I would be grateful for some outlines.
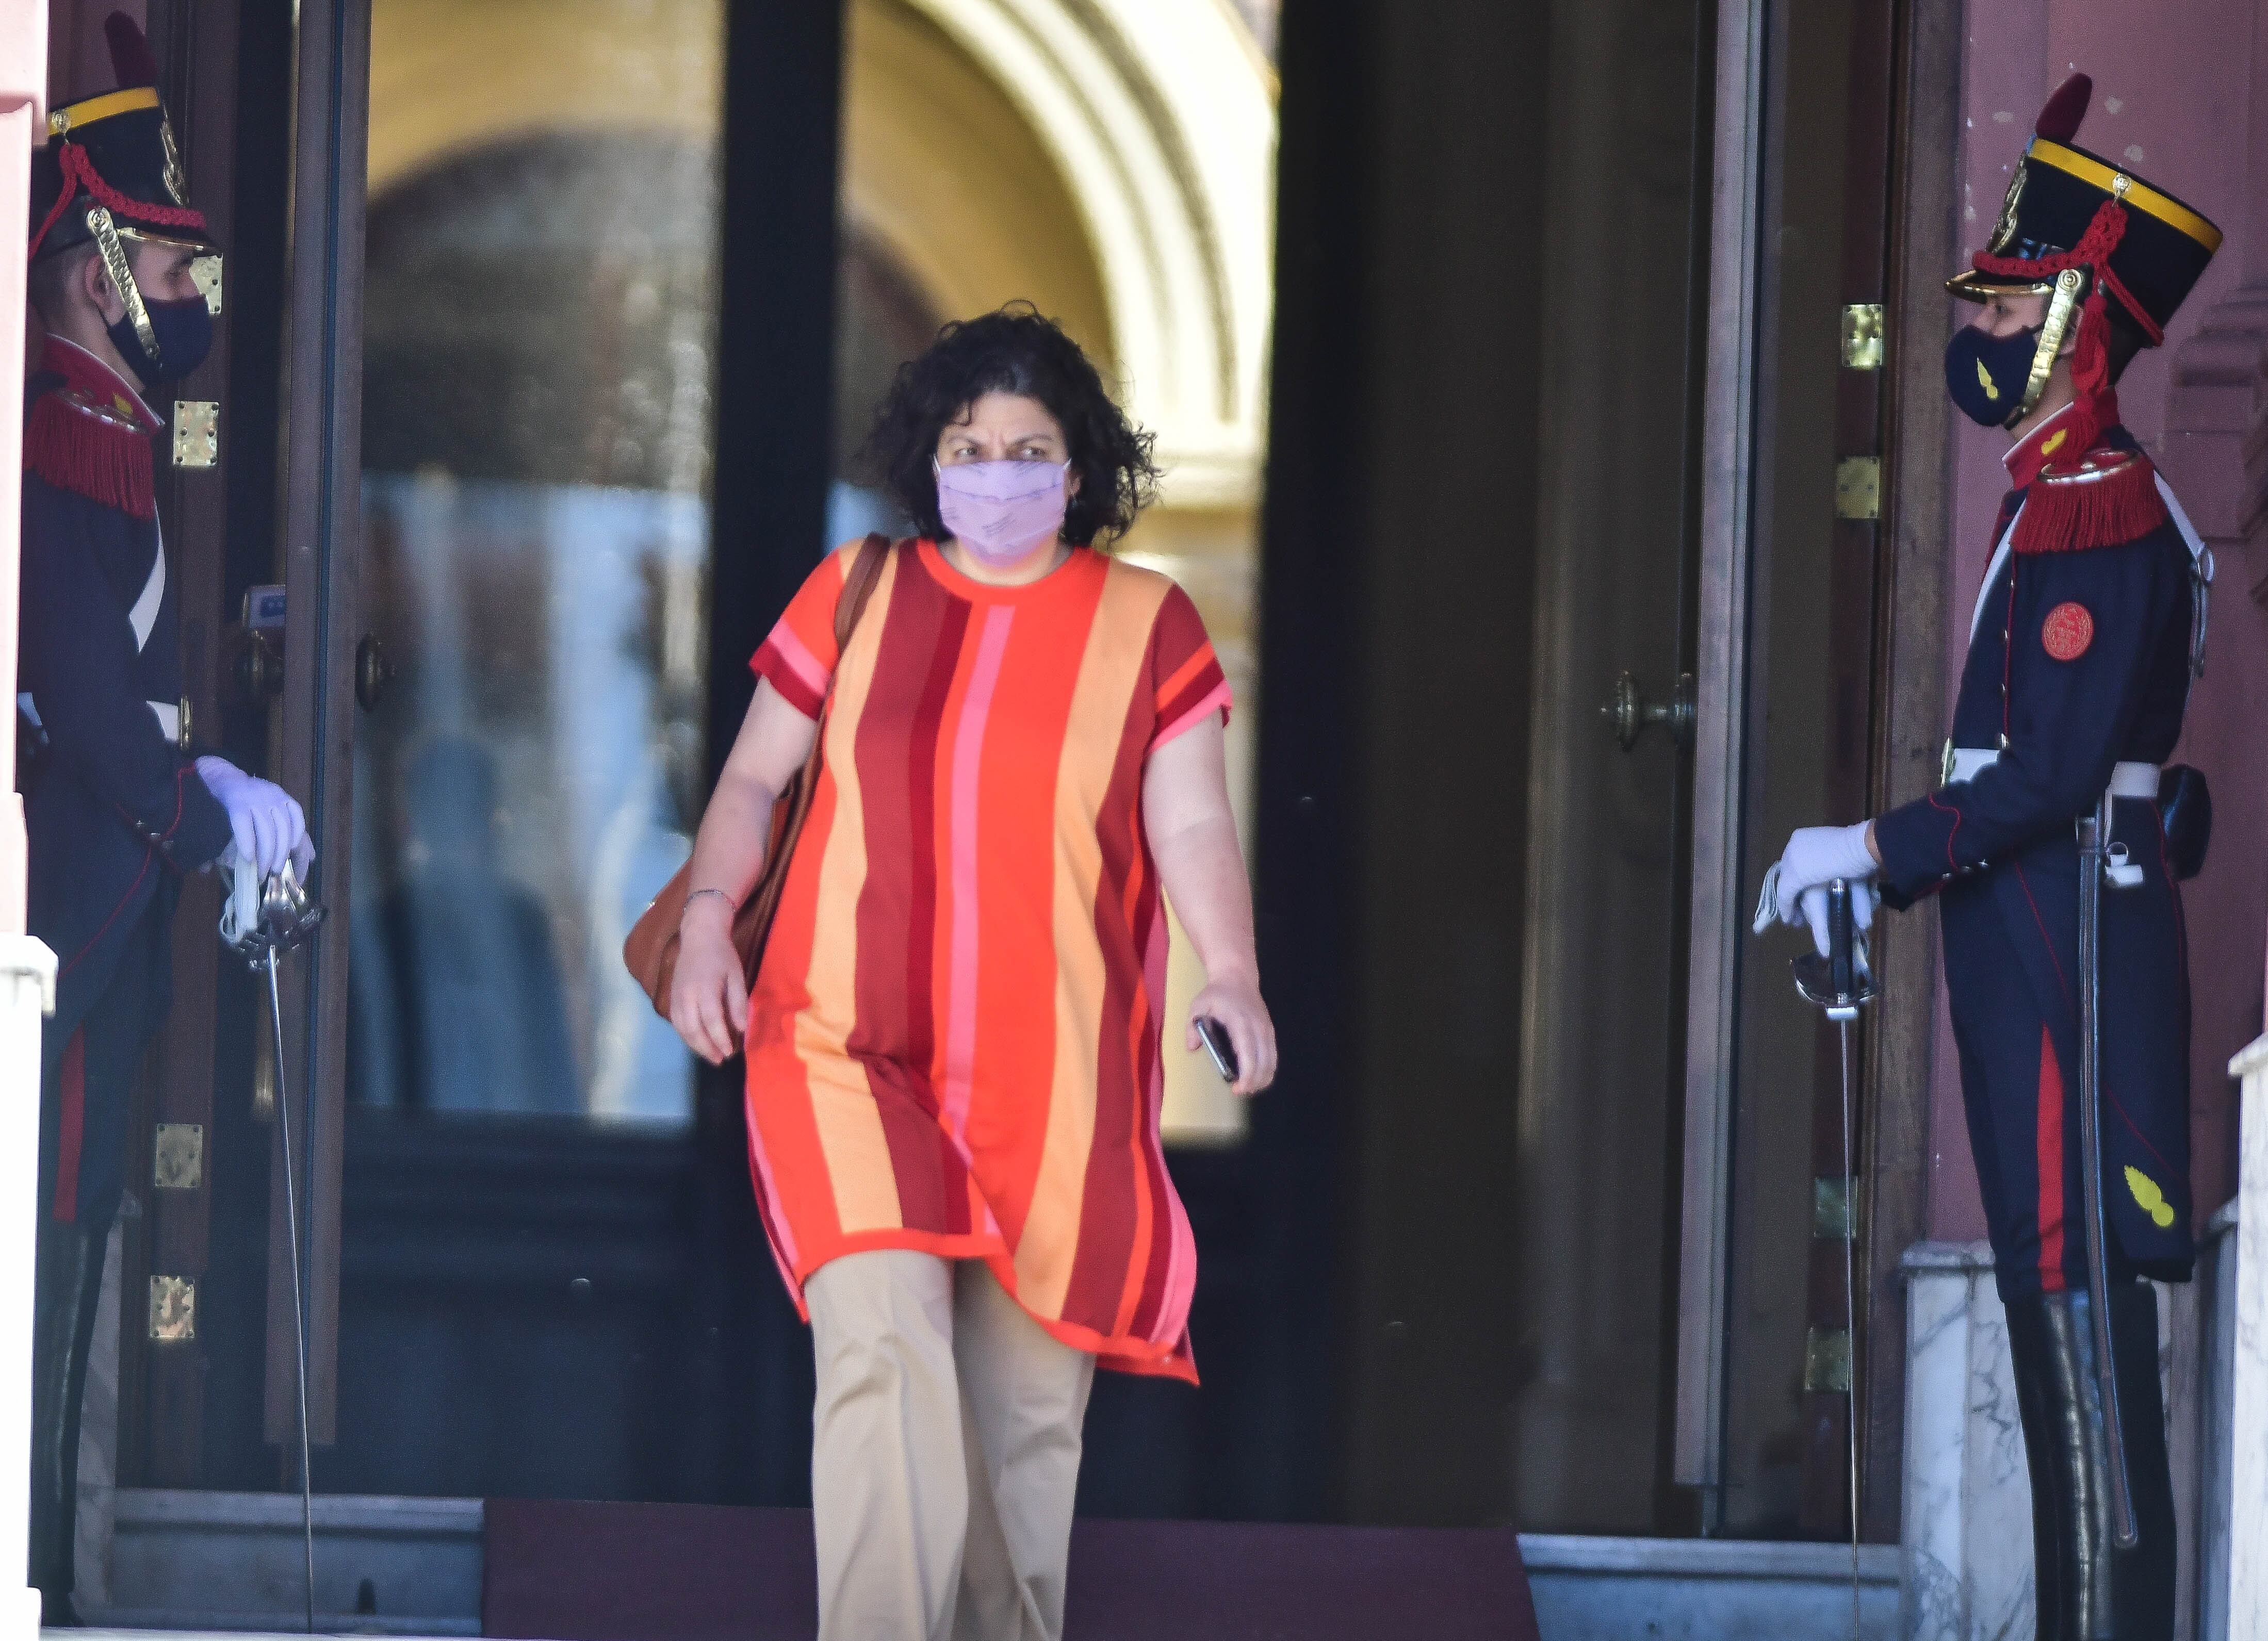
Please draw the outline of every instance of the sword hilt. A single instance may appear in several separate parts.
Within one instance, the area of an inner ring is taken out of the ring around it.
[[[1837,879],[1828,886],[1830,963],[1834,992],[1838,999],[1855,997],[1857,990],[1852,894],[1848,881]]]
[[[1845,1024],[1857,1019],[1861,1007],[1873,997],[1871,979],[1859,962],[1852,886],[1846,879],[1837,879],[1827,885],[1829,953],[1824,957],[1808,952],[1792,960],[1792,972],[1799,992],[1810,1003],[1823,1009],[1830,1020]]]

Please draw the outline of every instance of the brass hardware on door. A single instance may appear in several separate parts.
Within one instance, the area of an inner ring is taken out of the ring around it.
[[[1690,673],[1680,674],[1668,703],[1652,703],[1645,700],[1635,675],[1626,671],[1617,676],[1610,699],[1600,708],[1601,716],[1608,721],[1620,747],[1626,752],[1631,749],[1647,727],[1659,725],[1665,729],[1675,744],[1683,747],[1690,746],[1693,737],[1696,709],[1694,676]]]
[[[364,635],[357,645],[356,661],[356,691],[357,701],[364,711],[373,710],[384,695],[395,675],[395,667],[375,636]]]
[[[1836,468],[1835,516],[1845,520],[1873,520],[1880,518],[1881,459],[1872,455],[1842,459]]]
[[[1812,1328],[1807,1335],[1803,1389],[1808,1393],[1845,1394],[1852,1387],[1852,1339],[1845,1329]]]
[[[180,468],[209,468],[218,465],[217,401],[176,401],[173,405],[173,465]]]
[[[149,1337],[152,1342],[172,1343],[195,1340],[196,1286],[194,1278],[153,1274],[150,1278]]]
[[[1815,1177],[1815,1181],[1814,1236],[1816,1240],[1843,1241],[1852,1240],[1852,1204],[1845,1180],[1840,1175]]]
[[[1860,370],[1880,370],[1883,367],[1885,353],[1885,326],[1883,305],[1876,303],[1846,305],[1843,312],[1842,342],[1844,364],[1847,368]]]
[[[222,313],[224,294],[223,260],[218,254],[196,257],[190,265],[191,279],[205,299],[210,313],[217,317]]]
[[[281,631],[232,628],[224,641],[227,663],[225,673],[237,705],[262,705],[282,694],[284,670]]]
[[[153,1184],[158,1189],[194,1190],[202,1188],[204,1130],[202,1124],[160,1122],[155,1125]]]

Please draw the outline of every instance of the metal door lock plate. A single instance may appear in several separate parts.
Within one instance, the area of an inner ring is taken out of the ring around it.
[[[154,1274],[150,1280],[149,1337],[155,1343],[183,1343],[195,1339],[196,1287],[193,1278]]]
[[[1880,489],[1881,465],[1878,456],[1846,457],[1838,462],[1836,472],[1836,517],[1849,520],[1873,520],[1880,518]]]
[[[162,1122],[156,1124],[153,1183],[159,1189],[195,1190],[202,1187],[203,1130],[202,1124]]]
[[[217,401],[176,401],[173,407],[173,464],[180,468],[210,468],[217,465],[218,457]]]

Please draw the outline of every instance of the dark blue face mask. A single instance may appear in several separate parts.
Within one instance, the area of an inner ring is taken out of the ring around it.
[[[1948,392],[1959,409],[1982,426],[2004,426],[2017,414],[2025,393],[2041,333],[2039,326],[1996,338],[1973,325],[1955,333],[1944,353]]]
[[[212,317],[205,298],[201,295],[176,301],[144,303],[160,357],[152,360],[144,348],[129,313],[107,327],[109,337],[146,389],[154,389],[164,382],[181,380],[195,371],[209,354],[213,338]]]

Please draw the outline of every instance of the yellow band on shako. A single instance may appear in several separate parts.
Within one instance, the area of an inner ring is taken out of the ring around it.
[[[2121,193],[2116,184],[2124,177],[2125,185],[2121,197],[2127,206],[2143,210],[2205,247],[2208,253],[2218,252],[2224,235],[2214,224],[2176,200],[2087,154],[2036,135],[2026,150],[2027,158],[2052,166],[2107,192]]]
[[[140,86],[118,90],[50,111],[48,124],[49,136],[63,136],[72,130],[118,114],[160,107],[159,92],[153,86]]]

